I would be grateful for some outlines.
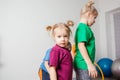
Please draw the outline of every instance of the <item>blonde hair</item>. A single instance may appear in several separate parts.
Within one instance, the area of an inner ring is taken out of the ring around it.
[[[98,13],[97,9],[93,6],[94,2],[90,0],[81,10],[81,14],[80,12],[81,16],[88,12],[89,12],[94,15],[97,16],[98,14]]]
[[[61,28],[66,30],[68,34],[69,37],[71,32],[72,34],[70,27],[71,26],[75,25],[74,24],[74,22],[70,20],[68,20],[66,24],[64,23],[58,23],[52,26],[48,26],[47,25],[46,30],[50,32],[51,31],[50,35],[51,34],[53,37],[55,34],[55,32],[54,32],[56,28]]]

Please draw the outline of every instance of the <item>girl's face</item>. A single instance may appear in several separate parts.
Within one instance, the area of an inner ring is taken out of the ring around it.
[[[67,47],[67,45],[69,41],[69,36],[66,30],[61,28],[56,28],[54,31],[54,35],[55,33],[54,38],[54,39],[56,42],[56,44],[62,47]]]
[[[92,26],[95,22],[95,20],[97,16],[90,14],[88,18],[87,24],[89,25],[87,26]]]

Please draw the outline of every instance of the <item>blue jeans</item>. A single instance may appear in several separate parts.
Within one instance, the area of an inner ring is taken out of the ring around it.
[[[50,78],[49,73],[43,70],[42,71],[42,77],[43,75],[42,80],[50,80]]]
[[[75,70],[76,76],[76,80],[92,80],[90,76],[89,75],[88,70],[84,70],[76,68]]]
[[[40,78],[40,80],[50,80],[50,78],[49,73],[41,69],[40,68],[38,74]]]

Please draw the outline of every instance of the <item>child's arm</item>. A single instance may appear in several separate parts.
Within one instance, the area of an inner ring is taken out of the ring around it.
[[[44,64],[48,72],[49,74],[50,72],[49,67],[50,69],[48,62],[49,61],[45,61],[45,63]]]
[[[50,69],[50,80],[57,80],[57,76],[56,69],[54,66],[51,66]]]
[[[49,74],[49,66],[48,62],[49,64],[50,54],[51,48],[49,48],[46,52],[46,54],[44,58],[45,62],[44,60],[44,65],[48,72]]]
[[[90,76],[94,78],[97,77],[97,72],[95,67],[92,63],[88,55],[88,53],[86,49],[85,44],[86,43],[82,42],[78,44],[79,49],[83,57],[86,62],[88,67],[89,75]]]

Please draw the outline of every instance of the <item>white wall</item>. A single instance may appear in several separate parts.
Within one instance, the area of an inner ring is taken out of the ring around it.
[[[54,42],[53,41],[49,36],[45,28],[48,25],[52,25],[59,22],[65,22],[70,19],[74,21],[75,23],[75,27],[78,22],[79,22],[80,14],[80,10],[81,8],[87,0],[37,0],[0,0],[0,44],[1,49],[0,54],[0,61],[2,65],[2,68],[0,65],[0,80],[39,80],[37,72],[40,64],[45,53],[46,49],[52,46]],[[99,11],[99,15],[97,19],[96,24],[94,24],[92,28],[95,33],[96,38],[97,54],[96,60],[98,60],[102,57],[107,57],[106,30],[109,27],[106,27],[105,17],[105,13],[120,6],[120,1],[118,0],[96,0],[96,4],[95,5]],[[73,28],[73,32],[75,28],[76,27]]]
[[[52,39],[49,36],[45,28],[48,25],[52,25],[59,22],[65,22],[70,19],[76,22],[75,25],[79,20],[79,15],[81,7],[88,0],[84,1],[86,0],[0,0],[0,33],[1,45],[0,45],[2,49],[0,52],[2,67],[0,67],[0,80],[39,80],[37,72],[41,61],[47,48],[50,48],[53,44],[54,43]]]
[[[107,46],[107,40],[111,40],[111,38],[109,39],[107,39],[107,31],[106,33],[107,29],[111,28],[108,26],[107,27],[106,20],[106,13],[119,7],[120,7],[120,0],[97,0],[99,8],[99,21],[98,25],[100,26],[96,27],[99,29],[100,35],[98,36],[96,36],[98,40],[97,43],[99,46],[97,46],[97,55],[96,59],[98,60],[103,57],[108,57],[109,59],[108,54],[111,55],[116,53],[108,53],[108,47],[110,46]],[[114,56],[113,57],[114,59]]]

